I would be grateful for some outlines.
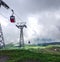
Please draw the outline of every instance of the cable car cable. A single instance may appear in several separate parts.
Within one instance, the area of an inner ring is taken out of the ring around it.
[[[13,15],[14,14],[15,14],[19,20],[23,21],[16,13],[16,11],[15,13],[13,9],[11,9]]]
[[[18,20],[24,21],[19,17],[17,16],[18,15],[14,13],[14,10],[9,7],[4,1],[0,0],[0,5],[4,6],[6,9],[10,9],[12,11],[12,16],[10,16],[11,22],[13,18],[14,21],[12,22],[15,22],[15,16],[13,14],[14,14],[20,19]]]

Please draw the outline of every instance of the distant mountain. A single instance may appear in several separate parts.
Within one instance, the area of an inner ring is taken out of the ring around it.
[[[51,45],[60,45],[60,42],[50,42],[52,43],[47,43],[37,44],[40,45],[44,46]]]

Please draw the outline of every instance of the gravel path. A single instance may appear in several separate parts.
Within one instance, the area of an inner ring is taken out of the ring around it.
[[[8,58],[7,56],[0,56],[0,62],[7,62]]]

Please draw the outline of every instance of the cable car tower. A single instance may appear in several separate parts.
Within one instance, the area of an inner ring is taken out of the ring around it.
[[[0,8],[2,6],[6,8],[6,9],[10,9],[12,11],[12,15],[10,17],[10,22],[13,23],[15,22],[15,16],[13,15],[14,13],[13,9],[12,9],[2,0],[0,0]],[[5,47],[5,45],[3,35],[1,24],[0,25],[0,48]]]
[[[16,26],[19,30],[20,28],[20,39],[19,43],[20,45],[18,46],[23,47],[24,47],[24,41],[23,30],[24,27],[27,28],[26,23],[22,22],[19,24],[18,22]]]
[[[2,28],[0,23],[0,48],[1,48],[5,47],[4,39],[2,29]]]

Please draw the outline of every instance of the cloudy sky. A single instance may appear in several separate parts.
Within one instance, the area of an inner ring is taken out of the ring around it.
[[[60,0],[2,0],[5,2],[10,6],[10,8],[14,9],[16,19],[16,23],[10,23],[9,18],[10,17],[12,13],[11,10],[8,10],[3,7],[0,8],[0,21],[2,25],[3,32],[5,41],[7,43],[14,42],[15,43],[19,42],[19,28],[18,30],[16,26],[15,26],[17,23],[23,21],[21,22],[26,22],[27,28],[24,28],[24,35],[25,43],[27,43],[30,39],[31,43],[41,43],[45,41],[41,40],[42,39],[49,39],[47,40],[52,39],[52,41],[46,41],[48,42],[57,41],[55,42],[60,41]],[[36,40],[39,39],[39,41]]]

